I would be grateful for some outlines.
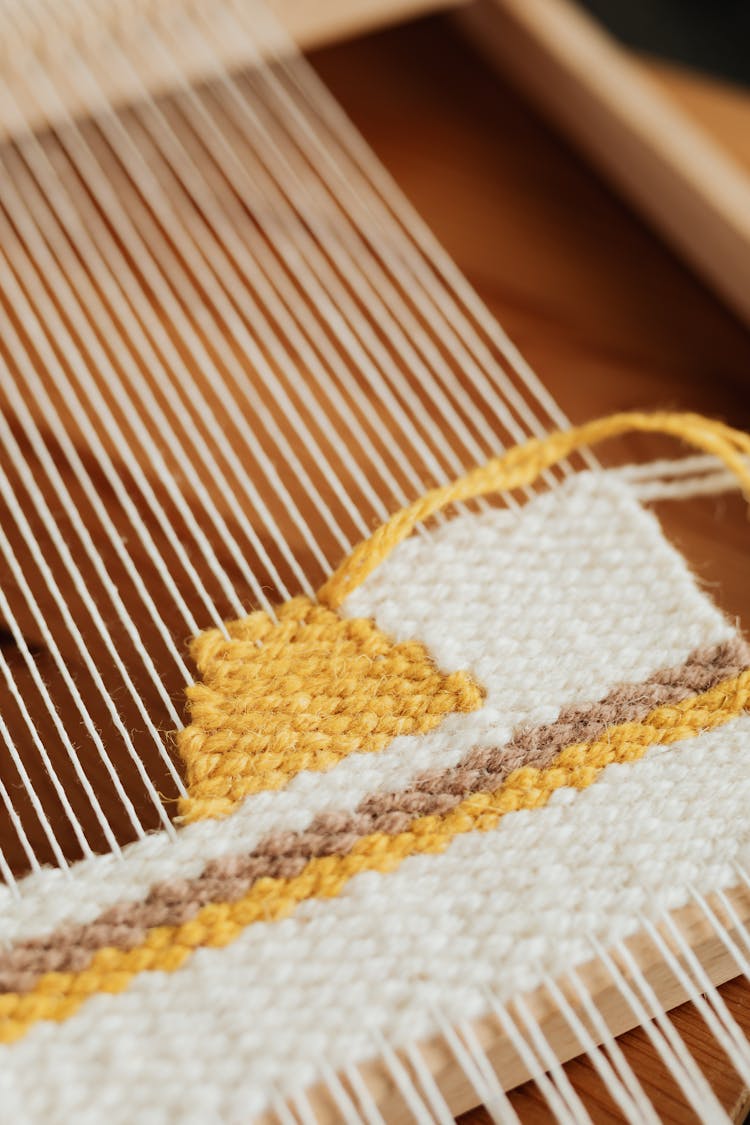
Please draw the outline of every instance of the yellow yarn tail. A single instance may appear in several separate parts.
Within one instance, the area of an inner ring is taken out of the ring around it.
[[[398,512],[355,548],[317,593],[319,601],[333,609],[337,608],[418,524],[452,503],[465,501],[498,491],[511,490],[533,484],[541,474],[579,449],[628,432],[651,432],[676,437],[692,447],[717,457],[737,478],[750,504],[750,469],[742,456],[750,453],[750,436],[726,425],[697,414],[665,412],[652,413],[626,412],[605,417],[519,445],[473,469],[450,484],[431,490],[411,505]]]

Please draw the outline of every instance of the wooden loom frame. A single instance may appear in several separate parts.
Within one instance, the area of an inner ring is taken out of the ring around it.
[[[694,117],[690,107],[681,103],[679,85],[665,87],[656,74],[620,46],[571,0],[359,0],[320,0],[313,6],[294,0],[272,0],[284,23],[303,46],[313,46],[388,22],[439,8],[457,7],[461,24],[493,63],[550,117],[743,319],[750,320],[750,165],[714,136]],[[750,136],[750,107],[743,122]]]
[[[737,966],[699,908],[692,904],[674,913],[674,918],[715,986],[722,985],[736,976]],[[451,1112],[458,1115],[477,1106],[477,1095],[444,1037],[438,1036],[420,1046],[426,1063]],[[603,965],[593,960],[576,971],[614,1037],[640,1026]],[[513,1090],[530,1079],[530,1073],[492,1015],[471,1022],[472,1029],[505,1090]],[[645,979],[665,1011],[670,1011],[689,999],[662,959],[657,956],[649,939],[639,933],[624,943],[640,967]],[[580,1055],[582,1048],[568,1023],[542,987],[522,998],[560,1062],[565,1063]],[[407,1125],[413,1118],[386,1063],[376,1060],[360,1065],[360,1073],[388,1125]],[[328,1089],[322,1084],[307,1094],[321,1125],[333,1125],[341,1117]],[[750,926],[750,889],[742,887],[727,893],[727,897],[743,926]],[[596,1043],[603,1042],[571,990],[566,998]],[[721,917],[725,912],[713,897],[708,904]],[[258,1119],[265,1125],[271,1125],[277,1120],[272,1113]],[[742,1112],[750,1106],[750,1094],[741,1099]],[[733,939],[737,932],[730,923],[726,929]],[[408,1069],[408,1060],[404,1057],[399,1060]],[[684,958],[677,955],[682,967],[686,968]],[[625,979],[628,971],[619,966]],[[670,944],[668,935],[661,935]]]
[[[540,15],[555,9],[564,16],[566,6],[557,0],[539,0],[527,5],[496,0],[486,0],[480,5],[467,7],[462,18],[476,28],[493,28],[497,34],[482,36],[486,44],[501,60],[524,54],[526,44],[539,63],[558,67],[560,78],[575,83],[575,73],[567,69],[572,57],[556,50],[569,40],[544,36],[544,23],[524,22],[531,10]],[[346,11],[334,0],[318,7],[311,20],[311,5],[303,7],[298,0],[278,0],[279,7],[288,8],[288,23],[305,44],[311,45],[370,27],[384,16],[391,19],[451,3],[445,0],[439,5],[421,0],[391,0],[386,5],[373,0],[348,5]],[[455,1112],[465,1109],[476,1101],[444,1042],[437,1040],[428,1046],[428,1060]],[[683,917],[705,964],[717,984],[732,975],[726,953],[693,907]],[[527,1074],[511,1057],[512,1052],[491,1021],[480,1021],[475,1030],[508,1087],[524,1080]],[[569,1033],[565,1033],[549,1004],[540,995],[530,998],[530,1005],[561,1060],[578,1053]],[[386,1070],[377,1064],[364,1068],[367,1080],[389,1120],[401,1120],[400,1099]],[[601,978],[597,966],[591,966],[589,975],[592,991],[616,1034],[634,1025]],[[665,1006],[669,1008],[685,999],[661,961],[644,959],[644,970]],[[602,146],[606,157],[608,132],[620,106],[618,98],[610,105],[600,98],[600,114],[591,118],[596,124],[584,135],[593,151]],[[599,92],[595,83],[578,82],[579,105],[596,107]],[[733,243],[720,240],[712,245],[704,267],[708,272],[715,265],[715,249],[724,251]],[[743,921],[750,919],[748,895],[738,893],[734,903]],[[536,64],[518,76],[522,84],[533,84],[539,74]],[[631,140],[636,147],[645,140],[638,136],[637,122],[620,121],[625,133],[633,125]],[[321,1092],[316,1103],[322,1118],[331,1115],[331,1104]],[[726,216],[719,207],[713,211],[718,231],[726,230]],[[683,213],[672,237],[677,237],[689,217],[695,222],[696,211]],[[632,946],[643,960],[646,942],[633,938]],[[652,147],[653,175],[659,175],[659,153]],[[545,82],[539,81],[538,98],[550,97]],[[569,124],[588,119],[586,114],[571,113]],[[683,169],[673,167],[667,173],[679,182]],[[698,191],[699,208],[706,203]],[[627,173],[630,166],[626,160],[622,172]],[[715,280],[719,283],[721,271],[717,269]],[[683,249],[690,252],[690,238]],[[652,217],[660,219],[659,207]],[[657,144],[659,138],[645,137]],[[659,201],[669,215],[672,211]]]

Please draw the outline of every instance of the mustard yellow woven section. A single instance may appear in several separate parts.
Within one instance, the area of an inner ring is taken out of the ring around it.
[[[383,750],[396,736],[425,733],[436,727],[448,713],[473,711],[482,704],[482,690],[464,673],[441,674],[423,645],[416,641],[393,643],[370,620],[341,618],[336,612],[300,596],[279,607],[276,622],[266,612],[257,612],[228,626],[229,640],[218,629],[206,630],[193,641],[191,651],[202,679],[187,690],[192,723],[178,735],[178,747],[186,765],[188,797],[181,802],[180,813],[186,821],[226,815],[245,797],[261,790],[282,788],[300,770],[325,770],[350,753]]]

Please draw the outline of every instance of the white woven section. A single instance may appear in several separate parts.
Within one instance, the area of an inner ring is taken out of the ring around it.
[[[26,879],[18,903],[4,887],[0,898],[0,941],[33,936],[65,921],[92,921],[107,904],[142,898],[157,880],[198,875],[207,859],[248,850],[272,829],[304,829],[319,811],[354,808],[366,793],[400,787],[425,768],[456,763],[474,744],[505,742],[518,722],[552,722],[565,704],[600,699],[618,681],[640,681],[662,666],[680,663],[697,645],[720,642],[733,634],[730,625],[697,590],[682,557],[667,544],[654,517],[639,507],[626,484],[603,473],[572,477],[565,486],[530,503],[516,520],[503,511],[456,518],[430,537],[408,540],[347,602],[344,613],[374,617],[380,627],[400,640],[416,637],[425,642],[445,672],[468,667],[487,691],[486,707],[472,715],[449,716],[439,728],[426,736],[399,738],[382,754],[361,754],[345,759],[326,775],[308,773],[298,776],[285,791],[254,795],[228,820],[191,825],[171,844],[162,834],[130,846],[125,863],[104,855],[78,865],[73,880],[56,869]]]
[[[335,1067],[376,1053],[376,1031],[395,1041],[431,1033],[433,1004],[449,1016],[478,1014],[485,983],[507,994],[587,957],[587,933],[609,942],[634,930],[637,911],[655,912],[683,902],[688,881],[705,891],[731,882],[730,862],[750,850],[749,715],[726,726],[627,766],[610,767],[590,790],[559,792],[546,808],[506,816],[494,832],[458,837],[443,856],[411,858],[394,875],[359,875],[336,900],[307,902],[283,923],[254,925],[225,950],[202,950],[175,974],[143,974],[120,996],[96,996],[62,1025],[39,1023],[19,1043],[0,1049],[0,1105],[6,1119],[32,1123],[242,1121],[266,1107],[280,1089],[314,1080],[321,1059]],[[681,662],[695,646],[728,638],[733,631],[696,588],[683,561],[665,542],[654,519],[640,509],[625,485],[602,476],[583,476],[531,504],[514,524],[504,515],[456,518],[429,540],[415,539],[402,547],[347,605],[348,614],[374,614],[380,627],[399,638],[418,636],[447,670],[467,666],[487,689],[487,705],[475,715],[455,716],[429,737],[401,739],[383,754],[352,757],[328,773],[301,776],[284,792],[251,798],[231,820],[189,827],[174,846],[157,839],[133,846],[124,865],[102,860],[83,865],[70,885],[46,873],[27,882],[24,904],[5,908],[2,936],[36,933],[65,918],[86,919],[112,901],[141,897],[154,879],[197,873],[210,856],[246,850],[272,827],[302,827],[322,808],[353,807],[364,793],[403,783],[426,765],[453,762],[470,746],[504,740],[518,721],[550,722],[568,702],[596,700],[620,680],[641,680],[660,667]]]

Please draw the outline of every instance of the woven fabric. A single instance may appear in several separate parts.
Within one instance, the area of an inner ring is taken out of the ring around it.
[[[622,482],[600,474],[582,474],[514,514],[463,515],[399,547],[339,609],[344,621],[370,621],[388,647],[417,644],[429,660],[430,700],[451,675],[482,691],[469,708],[445,706],[434,725],[388,730],[377,746],[355,746],[286,776],[284,787],[252,792],[228,817],[186,825],[175,845],[158,836],[130,847],[124,863],[107,857],[82,863],[64,889],[59,873],[43,872],[26,880],[19,903],[7,896],[0,917],[0,1036],[0,1105],[17,1121],[242,1121],[294,1087],[315,1081],[325,1064],[335,1068],[379,1053],[379,1034],[396,1044],[435,1031],[435,1006],[450,1019],[480,1014],[488,985],[506,997],[590,956],[590,935],[608,943],[635,931],[639,916],[684,903],[689,883],[705,891],[732,882],[731,862],[748,852],[750,658],[742,641],[696,586],[683,562]]]
[[[194,641],[192,652],[201,680],[188,689],[193,722],[180,733],[178,744],[187,769],[188,796],[179,808],[184,821],[227,815],[251,793],[281,788],[301,770],[325,770],[350,754],[381,751],[397,736],[431,731],[450,713],[475,710],[481,705],[482,691],[461,672],[443,676],[418,640],[394,644],[367,618],[346,618],[301,596],[280,607],[275,621],[267,612],[257,612],[229,626],[227,639],[219,629],[206,630]]]

